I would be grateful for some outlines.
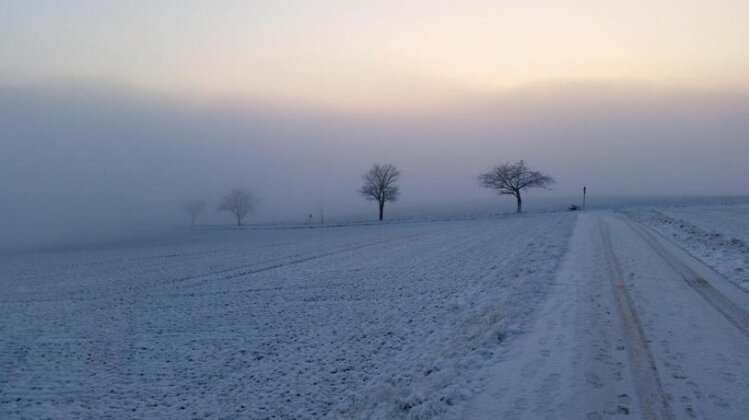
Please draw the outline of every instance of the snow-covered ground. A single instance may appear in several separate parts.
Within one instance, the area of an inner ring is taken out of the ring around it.
[[[132,244],[95,249],[30,253],[2,256],[0,268],[0,418],[321,418],[459,418],[466,401],[482,387],[482,368],[495,362],[493,355],[518,332],[527,329],[533,312],[549,293],[574,225],[575,214],[552,213],[457,221],[439,221],[311,229],[267,229],[197,230],[167,244]]]
[[[168,237],[89,248],[5,254],[0,261],[0,418],[478,418],[609,418],[628,414],[635,418],[743,418],[749,407],[749,295],[735,286],[747,286],[749,264],[749,205],[646,206],[617,212],[547,213],[466,219],[344,225],[315,228],[204,228],[174,233]]]
[[[622,215],[612,212],[585,212],[579,215],[569,249],[548,298],[539,310],[529,331],[511,342],[486,369],[486,388],[466,406],[464,419],[603,419],[628,417],[638,419],[746,419],[749,409],[749,295],[669,241]]]
[[[686,250],[691,254],[709,265],[728,279],[749,293],[749,205],[739,205],[711,205],[633,209],[626,211],[629,216],[660,233]]]

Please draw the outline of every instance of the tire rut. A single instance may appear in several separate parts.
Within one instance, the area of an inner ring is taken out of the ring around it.
[[[315,254],[303,254],[292,260],[280,263],[273,263],[256,268],[252,268],[261,264],[252,264],[214,271],[171,281],[169,284],[174,285],[174,284],[227,273],[231,273],[221,277],[212,279],[205,279],[191,283],[190,286],[196,286],[211,281],[224,281],[252,275],[276,269],[300,264],[315,260],[375,246],[416,238],[441,231],[442,229],[418,233],[395,238],[385,239],[352,246],[346,246],[327,252]],[[235,271],[249,268],[251,269],[237,272]]]
[[[661,244],[658,241],[652,234],[640,225],[627,220],[625,221],[639,237],[643,239],[653,251],[663,259],[665,263],[675,271],[691,288],[743,334],[749,338],[749,314],[724,294],[713,287],[710,283],[688,266],[681,261]]]
[[[614,296],[623,324],[624,330],[628,343],[627,349],[629,355],[632,374],[637,386],[642,413],[647,419],[671,419],[675,418],[669,407],[658,373],[656,365],[646,337],[625,282],[623,281],[619,264],[615,254],[608,227],[603,221],[599,219],[599,229],[603,243],[603,250],[605,255]]]

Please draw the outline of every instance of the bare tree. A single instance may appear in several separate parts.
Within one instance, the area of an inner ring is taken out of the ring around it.
[[[496,166],[489,172],[479,175],[478,179],[481,186],[487,188],[494,190],[501,195],[512,195],[516,197],[517,201],[517,213],[522,212],[522,204],[521,191],[525,189],[534,188],[542,188],[546,189],[556,181],[553,178],[542,173],[542,172],[530,170],[523,160],[513,164],[507,163]]]
[[[192,199],[184,203],[183,208],[186,213],[190,215],[191,219],[191,226],[194,226],[197,218],[205,209],[207,206],[207,202],[202,199]]]
[[[360,194],[368,200],[377,201],[379,210],[379,221],[383,220],[383,216],[385,203],[396,201],[399,197],[399,186],[396,184],[401,174],[399,170],[392,164],[375,164],[367,173],[363,175],[364,184],[359,190]]]
[[[218,206],[218,211],[230,211],[235,217],[237,222],[237,226],[241,226],[243,218],[254,209],[256,200],[254,198],[251,193],[245,190],[237,188],[225,195],[220,202]]]

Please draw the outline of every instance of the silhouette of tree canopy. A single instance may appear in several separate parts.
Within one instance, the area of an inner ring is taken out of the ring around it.
[[[517,201],[517,213],[522,212],[522,202],[521,191],[525,189],[536,188],[542,188],[546,189],[556,181],[552,178],[539,171],[531,170],[523,160],[516,163],[507,163],[496,166],[486,173],[479,175],[478,179],[481,186],[495,191],[500,195],[512,195],[516,197]]]
[[[194,226],[197,218],[200,214],[204,211],[208,204],[205,200],[201,199],[193,199],[184,203],[183,208],[186,213],[190,215],[191,219],[191,226]]]
[[[384,209],[385,203],[396,201],[399,197],[400,192],[399,187],[396,183],[399,179],[401,174],[399,170],[392,164],[375,164],[368,172],[363,175],[364,184],[359,190],[360,194],[368,200],[375,201],[378,203],[379,213],[379,220],[383,220]]]
[[[225,195],[220,202],[218,206],[218,210],[231,212],[236,217],[237,226],[241,226],[243,218],[255,208],[255,200],[252,194],[245,190],[237,188]]]

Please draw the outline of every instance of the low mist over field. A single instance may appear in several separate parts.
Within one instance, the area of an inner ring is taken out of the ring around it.
[[[53,1],[3,0],[0,11],[0,419],[53,418],[472,420],[517,419],[747,419],[749,400],[749,0],[682,1],[510,0],[203,0]]]
[[[178,225],[188,222],[180,207],[185,199],[206,198],[211,206],[203,217],[204,224],[230,222],[232,218],[215,213],[215,201],[232,187],[246,187],[261,199],[250,222],[303,221],[313,212],[316,221],[321,204],[327,217],[375,217],[372,206],[357,195],[361,175],[374,161],[393,162],[402,169],[402,198],[394,210],[461,207],[497,199],[477,185],[476,176],[495,163],[523,159],[558,179],[550,196],[576,196],[584,184],[596,195],[725,195],[749,193],[749,166],[745,164],[749,151],[749,95],[721,91],[660,89],[640,84],[578,83],[534,85],[464,100],[443,108],[417,111],[346,112],[311,106],[270,105],[248,99],[222,97],[211,100],[164,95],[113,85],[80,83],[72,84],[3,86],[0,90],[0,137],[2,144],[0,185],[3,243],[27,245],[100,233],[109,234],[132,227]]]
[[[334,0],[273,2],[218,0],[213,1],[110,3],[71,1],[60,3],[11,1],[0,4],[0,207],[0,247],[24,246],[120,234],[133,228],[151,230],[190,222],[182,210],[185,200],[204,199],[209,205],[197,224],[231,223],[231,216],[214,211],[219,198],[233,188],[246,188],[260,200],[246,223],[307,222],[310,215],[361,220],[376,217],[375,209],[357,193],[363,173],[375,163],[392,163],[402,171],[400,202],[388,207],[392,216],[485,212],[492,203],[502,210],[505,203],[479,187],[475,177],[495,165],[522,160],[557,179],[552,191],[541,195],[569,202],[587,184],[593,197],[610,196],[736,195],[749,193],[746,157],[749,153],[749,53],[749,6],[737,1],[597,4],[586,0],[572,2],[420,1],[339,2]],[[534,193],[526,203],[532,210]]]

